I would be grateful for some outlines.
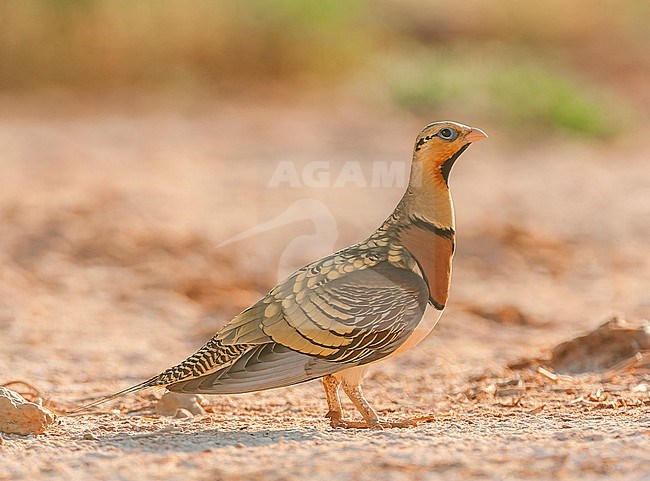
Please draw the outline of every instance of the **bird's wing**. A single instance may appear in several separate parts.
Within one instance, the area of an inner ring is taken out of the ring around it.
[[[301,269],[274,288],[268,295],[236,317],[216,334],[215,339],[224,345],[278,343],[298,352],[329,360],[360,360],[376,351],[391,350],[394,344],[404,340],[423,316],[428,296],[426,282],[410,268],[412,262],[402,254],[357,245],[326,257]]]
[[[281,318],[285,315],[283,308],[283,302],[293,299],[302,300],[307,291],[342,277],[348,272],[375,266],[377,262],[362,254],[358,248],[352,247],[327,256],[300,269],[281,282],[262,299],[235,317],[216,334],[215,339],[224,345],[257,344],[273,342],[272,338],[263,330],[263,324],[272,322]],[[361,263],[357,268],[354,264],[355,258]]]
[[[311,380],[342,370],[344,366],[339,363],[317,359],[308,355],[293,351],[284,346],[272,342],[254,346],[234,362],[206,375],[174,383],[166,387],[171,391],[181,393],[204,394],[236,394],[263,390],[287,386]]]
[[[261,328],[273,341],[299,352],[330,361],[359,363],[365,360],[369,362],[389,354],[408,338],[423,316],[428,296],[426,285],[422,278],[413,272],[385,262],[372,267],[344,273],[341,277],[310,288],[306,287],[294,295],[289,295],[281,300],[281,315],[262,319]]]
[[[370,268],[343,273],[341,277],[294,292],[293,288],[289,289],[291,278],[281,285],[288,294],[282,298],[275,290],[275,304],[268,302],[254,306],[243,314],[246,322],[238,322],[235,329],[226,329],[218,334],[221,343],[245,342],[249,345],[252,338],[258,342],[233,363],[203,376],[169,385],[168,389],[178,392],[214,394],[233,394],[286,386],[321,377],[354,366],[369,363],[387,356],[398,348],[410,335],[422,318],[428,297],[426,285],[421,277],[411,271],[383,262]]]

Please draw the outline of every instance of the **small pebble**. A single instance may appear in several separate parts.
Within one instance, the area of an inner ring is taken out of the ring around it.
[[[196,395],[181,394],[170,392],[166,392],[161,398],[154,408],[156,413],[162,415],[175,417],[179,409],[185,410],[193,415],[205,415],[206,413],[202,406],[200,404],[201,398]]]
[[[176,412],[174,416],[175,419],[188,419],[193,418],[193,414],[189,411],[188,410],[183,408],[179,408]]]
[[[238,449],[242,449],[245,448],[245,445],[242,443],[238,443],[234,446]]]
[[[87,432],[83,434],[83,439],[86,440],[98,440],[92,433],[88,432]]]

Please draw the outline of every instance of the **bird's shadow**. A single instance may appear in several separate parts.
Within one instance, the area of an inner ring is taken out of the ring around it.
[[[244,448],[264,446],[282,443],[285,440],[293,442],[299,442],[311,440],[320,434],[319,430],[314,428],[300,429],[296,428],[288,429],[225,429],[211,428],[189,433],[177,432],[166,427],[158,430],[145,433],[125,434],[113,434],[99,437],[85,442],[94,443],[99,447],[110,447],[125,451],[186,452],[187,453],[198,452],[232,446],[239,448]]]

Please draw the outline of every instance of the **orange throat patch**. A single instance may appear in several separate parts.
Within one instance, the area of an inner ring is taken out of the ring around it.
[[[449,294],[452,268],[452,261],[455,245],[455,236],[454,231],[432,227],[428,228],[416,225],[412,225],[401,233],[400,239],[402,243],[416,261],[429,288],[429,300],[438,311],[444,309]]]

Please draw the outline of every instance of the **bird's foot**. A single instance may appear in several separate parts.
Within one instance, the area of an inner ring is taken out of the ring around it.
[[[355,429],[366,429],[373,428],[375,425],[370,425],[365,422],[353,421],[347,421],[342,418],[342,413],[339,411],[330,410],[325,416],[325,417],[330,419],[330,425],[332,428]]]
[[[345,421],[342,417],[342,412],[334,410],[330,410],[325,416],[325,417],[330,419],[330,424],[332,428],[348,428],[350,423],[349,421]]]
[[[377,423],[383,428],[408,428],[417,426],[423,423],[433,422],[436,418],[432,415],[424,415],[426,416],[421,416],[403,420],[399,421],[395,421],[381,422]]]
[[[330,419],[330,424],[332,428],[354,429],[378,429],[403,428],[415,427],[422,423],[430,422],[434,420],[434,415],[429,415],[398,421],[377,421],[373,422],[357,421],[348,421],[343,419],[341,413],[337,411],[331,411],[326,414],[326,417]]]

